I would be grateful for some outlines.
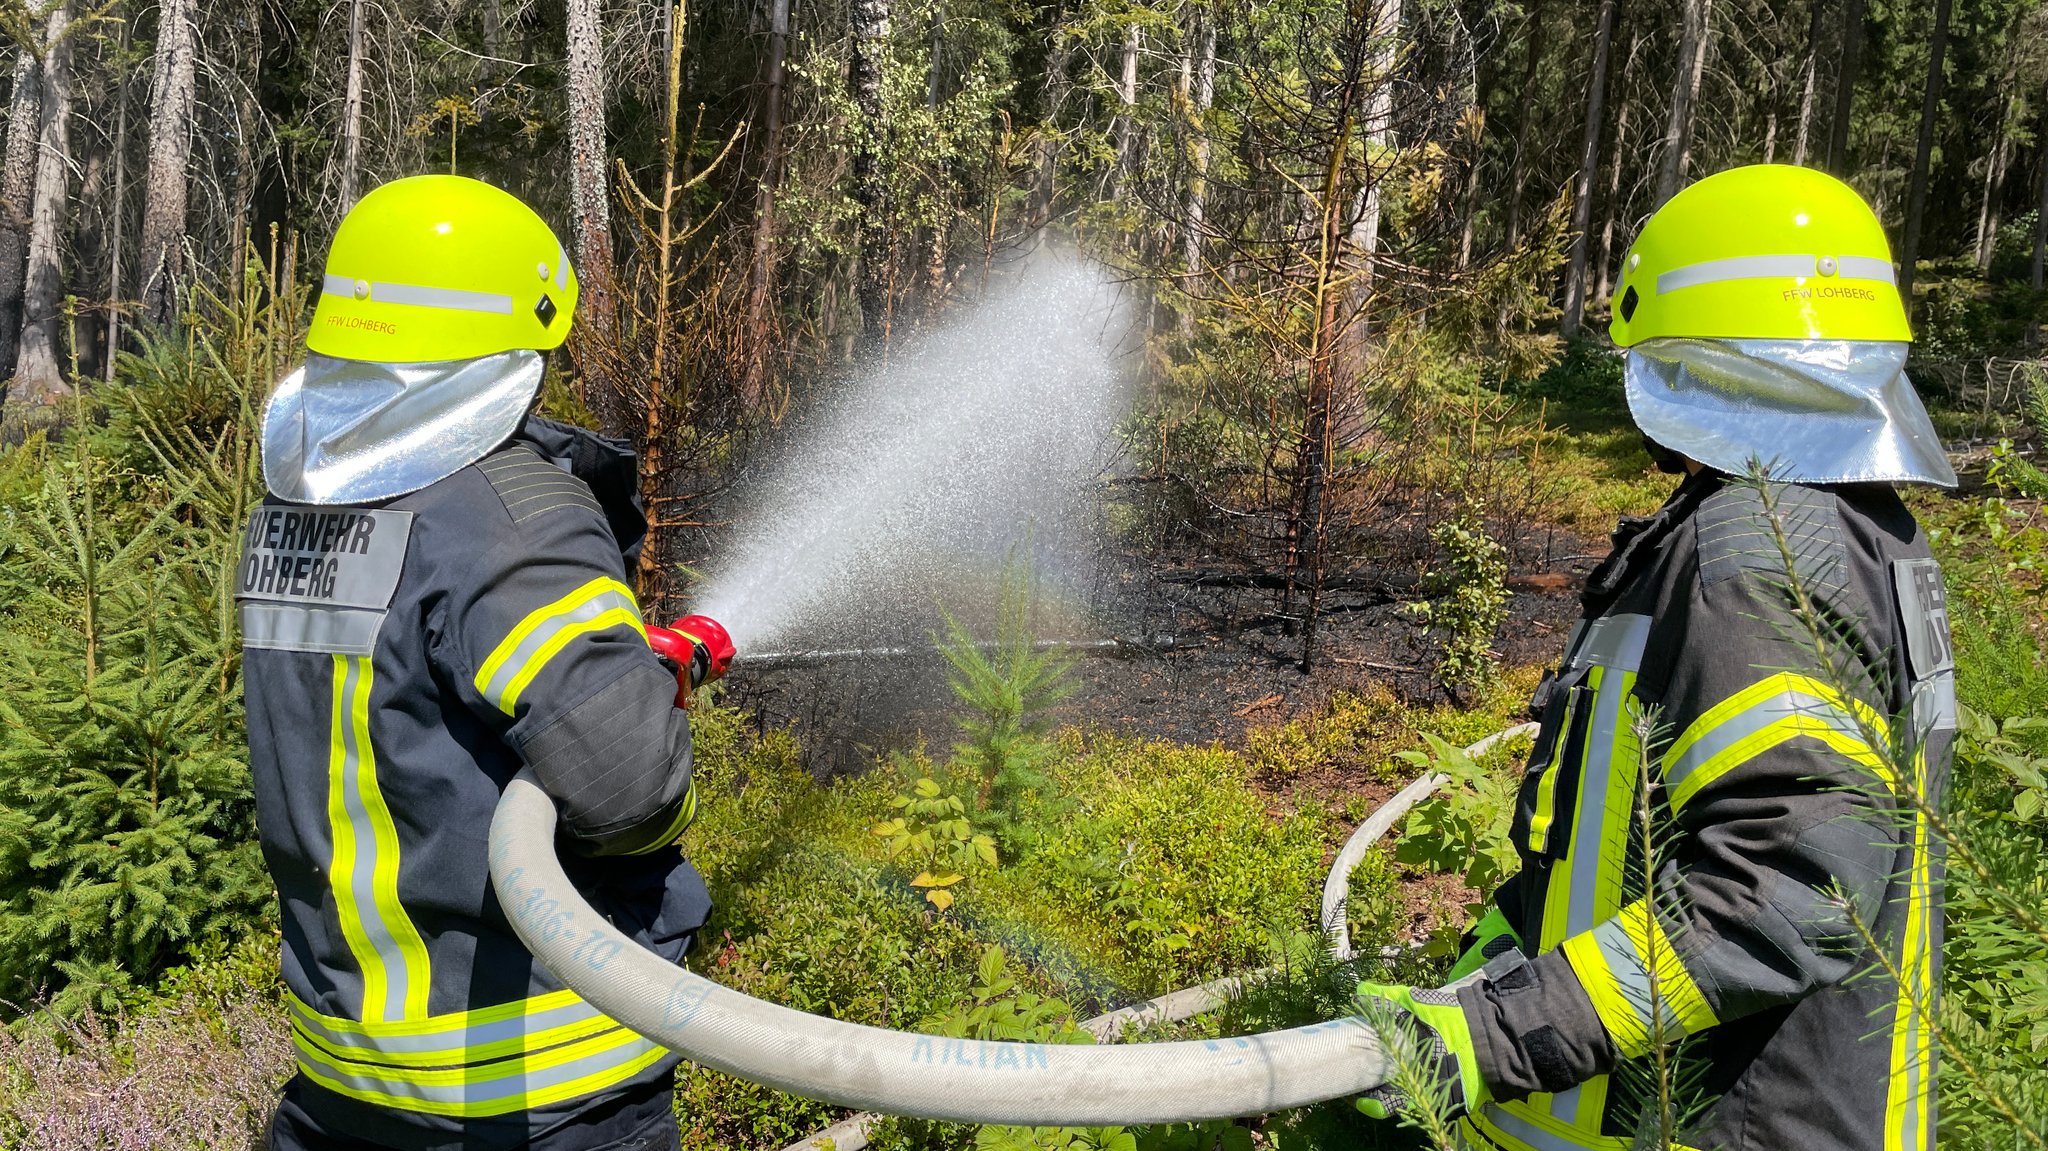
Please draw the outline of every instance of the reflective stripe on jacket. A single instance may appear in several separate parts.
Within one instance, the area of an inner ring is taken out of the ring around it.
[[[1939,806],[1956,713],[1942,578],[1912,517],[1889,486],[1761,488],[1709,474],[1691,477],[1655,516],[1623,523],[1612,555],[1593,573],[1565,660],[1537,693],[1540,729],[1511,829],[1524,865],[1495,898],[1536,959],[1461,994],[1487,1076],[1504,1102],[1482,1108],[1467,1124],[1476,1144],[1518,1149],[1623,1148],[1654,1114],[1643,1056],[1659,1038],[1674,1040],[1687,1094],[1707,1104],[1679,1137],[1684,1147],[1915,1150],[1934,1145],[1934,1054],[1920,1021],[1938,986],[1941,854],[1919,812]],[[1826,624],[1829,672],[1788,604],[1798,594]],[[1891,762],[1911,763],[1911,779],[1892,778]]]
[[[269,501],[251,516],[238,575],[251,753],[261,838],[280,896],[289,1017],[301,1075],[322,1090],[301,1093],[309,1115],[338,1133],[414,1148],[516,1146],[626,1091],[669,1076],[676,1057],[605,1017],[539,966],[511,932],[486,875],[486,834],[502,787],[527,764],[562,808],[567,868],[597,906],[637,940],[675,960],[710,909],[701,880],[671,847],[696,810],[686,713],[673,708],[675,681],[650,652],[619,540],[637,543],[630,457],[590,434],[535,419],[507,447],[421,491],[372,507],[309,507]]]

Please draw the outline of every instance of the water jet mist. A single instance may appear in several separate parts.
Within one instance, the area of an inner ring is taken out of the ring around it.
[[[1113,427],[1126,410],[1120,356],[1132,348],[1128,321],[1117,306],[1117,289],[1100,268],[1075,259],[1044,254],[936,329],[896,346],[885,361],[856,371],[839,395],[799,421],[775,462],[737,494],[739,531],[694,598],[694,609],[725,622],[742,651],[868,642],[928,632],[934,604],[987,575],[1028,538],[1033,572],[1053,590],[1085,584],[1099,540],[1096,481],[1114,454]]]

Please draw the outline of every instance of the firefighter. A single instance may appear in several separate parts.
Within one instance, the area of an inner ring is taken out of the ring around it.
[[[1686,476],[1655,515],[1624,520],[1583,592],[1583,617],[1531,706],[1541,723],[1510,831],[1523,866],[1497,893],[1446,988],[1361,985],[1366,1005],[1418,1041],[1476,1148],[1623,1149],[1654,1114],[1641,1061],[1653,1044],[1674,1040],[1686,1094],[1704,1104],[1675,1137],[1691,1148],[1921,1149],[1934,1145],[1934,1055],[1922,1020],[1939,981],[1941,857],[1923,814],[1941,797],[1956,716],[1942,576],[1895,483],[1955,484],[1955,476],[1903,369],[1911,336],[1880,222],[1851,188],[1817,171],[1765,164],[1722,172],[1682,191],[1649,220],[1627,256],[1610,332],[1627,354],[1624,385],[1632,414],[1662,467]],[[1359,1101],[1377,1118],[1410,1102],[1384,1089]],[[1818,644],[1800,619],[1824,620]]]
[[[486,834],[502,788],[526,766],[561,807],[569,872],[616,925],[665,958],[679,959],[710,909],[706,888],[673,844],[696,813],[687,713],[675,707],[678,673],[693,685],[722,674],[733,652],[721,629],[699,620],[687,669],[672,673],[655,656],[626,574],[643,532],[633,454],[615,441],[533,415],[547,351],[563,343],[578,299],[577,279],[558,241],[535,212],[506,192],[453,175],[390,182],[367,195],[343,219],[327,258],[304,365],[281,382],[263,417],[262,465],[269,496],[250,518],[237,577],[250,748],[261,842],[280,897],[284,980],[298,1067],[272,1119],[273,1148],[677,1148],[671,1054],[610,1020],[545,971],[514,937],[486,875]]]

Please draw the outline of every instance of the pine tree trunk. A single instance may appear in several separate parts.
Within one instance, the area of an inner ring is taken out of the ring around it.
[[[1929,62],[1912,168],[1909,179],[1907,212],[1900,255],[1899,293],[1911,316],[1913,304],[1912,291],[1922,238],[1934,129],[1945,85],[1945,55],[1953,0],[1936,0],[1929,49]]]
[[[567,0],[566,71],[570,190],[571,238],[581,297],[577,365],[582,375],[584,400],[604,433],[625,438],[639,429],[621,381],[615,379],[608,346],[617,336],[614,271],[609,212],[606,99],[601,0]]]
[[[1707,0],[1683,0],[1683,15],[1680,45],[1674,74],[1669,116],[1664,138],[1654,205],[1660,207],[1681,189],[1691,130],[1694,104],[1697,98],[1703,51]]]
[[[342,117],[342,151],[339,187],[341,205],[344,211],[352,208],[359,196],[361,125],[363,102],[364,30],[364,0],[350,0],[349,43]]]
[[[748,338],[751,345],[741,389],[742,409],[750,413],[758,409],[766,392],[767,356],[772,338],[773,285],[775,276],[775,196],[780,170],[784,73],[790,14],[790,0],[769,0],[769,43],[763,74],[761,168],[757,183],[748,307]]]
[[[1679,180],[1682,187],[1690,171],[1692,150],[1704,72],[1704,66],[1713,44],[1712,25],[1713,0],[1701,0],[1699,34],[1693,54],[1687,90],[1687,111],[1681,133],[1678,163]]]
[[[1854,104],[1854,90],[1859,78],[1862,59],[1865,0],[1843,0],[1839,58],[1837,67],[1835,96],[1825,168],[1836,176],[1849,176],[1849,142]]]
[[[1062,143],[1057,121],[1071,85],[1067,72],[1071,55],[1071,42],[1064,29],[1066,6],[1063,0],[1054,7],[1045,67],[1045,89],[1038,168],[1033,180],[1029,223],[1034,232],[1034,243],[1044,242],[1044,229],[1050,221],[1056,196],[1057,165]]]
[[[1618,99],[1613,160],[1611,164],[1604,211],[1599,259],[1599,278],[1595,299],[1608,300],[1611,292],[1614,251],[1614,235],[1621,208],[1621,172],[1626,154],[1627,132],[1632,105],[1626,98]],[[1632,50],[1630,56],[1632,61],[1636,53]]]
[[[127,170],[128,96],[126,83],[117,80],[114,91],[116,106],[116,126],[112,144],[113,187],[109,213],[111,238],[108,258],[104,347],[103,378],[108,382],[113,382],[120,349],[120,327],[121,323]],[[129,44],[129,26],[124,22],[121,35],[121,53],[125,57]]]
[[[886,346],[889,334],[893,251],[887,183],[881,162],[888,133],[882,87],[891,16],[890,0],[854,0],[849,84],[861,122],[852,126],[854,195],[859,208],[860,248],[857,291],[866,343]]]
[[[1189,95],[1189,129],[1191,141],[1191,174],[1187,190],[1182,260],[1190,294],[1203,268],[1202,259],[1206,188],[1210,159],[1208,113],[1213,103],[1216,68],[1216,32],[1214,16],[1205,5],[1197,4],[1192,17],[1195,24],[1191,87]]]
[[[1795,140],[1793,165],[1804,166],[1807,159],[1812,118],[1815,101],[1819,54],[1825,4],[1820,0],[1811,0],[1812,5],[1807,52],[1803,69],[1801,100]]]
[[[62,248],[65,210],[69,202],[71,81],[70,72],[71,45],[66,31],[71,21],[71,4],[65,1],[50,11],[45,29],[36,185],[32,205],[23,312],[23,327],[13,387],[27,402],[47,404],[71,392],[60,367],[63,313]]]
[[[161,0],[150,104],[151,131],[140,242],[142,261],[143,315],[152,323],[165,327],[177,317],[181,289],[193,118],[196,95],[196,31],[193,24],[192,0]]]
[[[1381,182],[1392,168],[1386,153],[1392,138],[1394,72],[1403,17],[1402,0],[1371,0],[1372,40],[1366,80],[1370,87],[1363,106],[1364,184],[1360,191],[1360,204],[1347,241],[1356,269],[1344,293],[1343,305],[1348,319],[1339,346],[1339,372],[1347,381],[1355,378],[1363,368],[1369,325],[1368,312],[1379,253],[1382,212]]]
[[[1596,23],[1594,56],[1589,82],[1579,168],[1575,184],[1564,305],[1559,334],[1568,339],[1578,337],[1584,314],[1594,178],[1597,166],[1615,5],[1614,0],[1602,0]]]
[[[1542,28],[1544,0],[1536,0],[1531,9],[1526,36],[1528,56],[1517,98],[1519,112],[1517,129],[1509,176],[1509,188],[1505,226],[1505,248],[1514,249],[1521,237],[1523,205],[1528,181],[1530,132],[1537,118],[1537,105],[1533,90],[1541,61],[1544,38]]]
[[[1998,116],[1993,151],[1987,159],[1985,180],[1977,229],[1976,264],[1981,273],[1988,273],[1995,252],[1996,236],[2002,221],[2002,185],[2010,158],[2009,131],[2013,102],[2011,94],[2016,78],[2018,43],[2016,37],[2008,46],[1998,91]]]
[[[1115,123],[1116,167],[1114,188],[1121,188],[1124,182],[1134,177],[1137,131],[1135,121],[1139,54],[1142,43],[1140,26],[1134,21],[1126,26],[1120,57],[1120,67],[1116,90],[1119,106],[1119,114]]]
[[[35,53],[22,49],[15,63],[4,161],[0,161],[0,382],[13,376],[22,327],[27,252],[30,223],[28,212],[36,183],[42,75]]]
[[[2038,177],[2037,211],[2032,234],[2032,255],[2030,267],[2030,287],[2037,293],[2044,290],[2044,273],[2048,273],[2048,95],[2044,95],[2041,117],[2042,124],[2037,130],[2037,139],[2042,140]],[[2030,335],[2038,338],[2038,326],[2030,326]]]

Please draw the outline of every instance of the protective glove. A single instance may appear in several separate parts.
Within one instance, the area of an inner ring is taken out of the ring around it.
[[[1512,949],[1519,950],[1522,942],[1498,906],[1491,906],[1469,934],[1472,941],[1449,972],[1447,982],[1454,983],[1480,970],[1488,961]]]
[[[1426,989],[1361,982],[1357,993],[1365,1003],[1368,1019],[1383,1024],[1381,1038],[1391,1054],[1405,1051],[1408,1058],[1418,1058],[1436,1077],[1437,1083],[1448,1099],[1450,1117],[1458,1116],[1491,1100],[1479,1067],[1469,1027],[1453,988]],[[1383,1119],[1410,1107],[1411,1101],[1399,1087],[1389,1084],[1364,1092],[1355,1103],[1359,1110],[1370,1118]]]
[[[726,674],[736,653],[735,647],[723,626],[706,616],[692,615],[677,621],[669,628],[651,626],[646,629],[649,645],[659,657],[675,671],[679,683],[674,706],[686,709],[695,689]]]

